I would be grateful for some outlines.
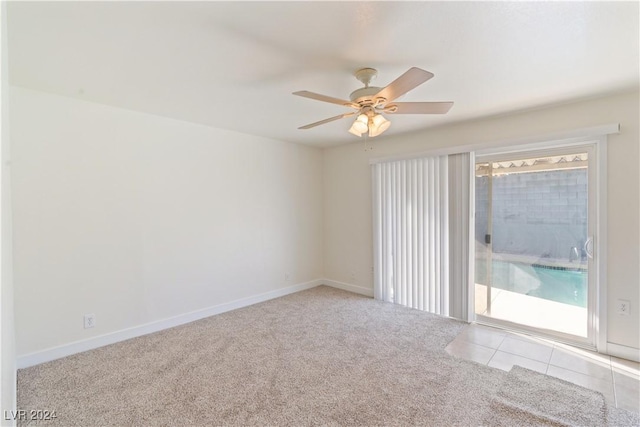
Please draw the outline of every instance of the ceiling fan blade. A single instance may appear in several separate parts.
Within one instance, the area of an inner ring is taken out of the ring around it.
[[[406,72],[376,94],[375,97],[384,97],[388,103],[399,97],[423,83],[432,78],[434,74],[416,67],[412,67]]]
[[[292,94],[299,96],[321,101],[327,102],[344,106],[353,107],[353,103],[349,101],[323,95],[312,92],[306,91],[297,91]]]
[[[388,107],[398,107],[395,111],[388,111],[389,113],[398,114],[445,114],[450,110],[454,103],[452,102],[400,102],[388,105]]]
[[[329,118],[300,127],[297,129],[308,129],[324,124],[337,120],[347,117],[355,115],[357,112],[351,112]]]

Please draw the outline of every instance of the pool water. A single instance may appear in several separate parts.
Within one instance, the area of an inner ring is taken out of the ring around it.
[[[581,307],[586,307],[587,301],[587,271],[578,269],[569,270],[546,268],[542,266],[498,260],[492,260],[492,287],[496,288]],[[486,285],[486,262],[482,260],[476,260],[476,283]]]

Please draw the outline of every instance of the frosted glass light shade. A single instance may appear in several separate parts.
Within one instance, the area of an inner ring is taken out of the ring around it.
[[[378,136],[388,129],[392,122],[386,120],[380,113],[372,118],[371,123],[369,127],[369,136],[372,137]]]
[[[355,135],[360,137],[364,132],[365,134],[368,130],[368,125],[367,127],[368,117],[364,114],[360,114],[354,122],[349,130],[349,132]]]
[[[356,127],[355,123],[354,123],[349,130],[350,133],[356,136],[361,137],[363,133],[364,132],[359,132],[357,129],[357,125]]]

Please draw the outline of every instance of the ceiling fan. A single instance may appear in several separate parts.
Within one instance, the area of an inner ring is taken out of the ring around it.
[[[368,86],[377,75],[377,70],[370,68],[364,68],[357,70],[354,74],[357,79],[364,84],[364,87],[351,92],[349,101],[306,91],[293,92],[294,95],[345,106],[356,110],[299,127],[298,129],[308,129],[343,118],[357,116],[349,131],[351,133],[359,137],[363,135],[374,137],[379,135],[389,128],[390,123],[381,113],[400,114],[443,114],[448,112],[453,105],[453,102],[392,102],[396,99],[423,83],[432,78],[434,74],[416,67],[413,67],[384,88]]]

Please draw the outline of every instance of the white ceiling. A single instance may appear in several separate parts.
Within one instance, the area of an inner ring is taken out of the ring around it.
[[[435,77],[403,97],[403,101],[455,101],[455,105],[447,115],[391,115],[392,126],[381,138],[451,122],[520,110],[637,87],[639,83],[639,3],[570,2],[175,2],[43,2],[8,3],[10,81],[14,85],[281,140],[318,146],[330,146],[359,140],[347,132],[351,120],[344,119],[305,131],[297,127],[351,110],[343,107],[290,95],[294,91],[307,90],[345,99],[361,85],[350,73],[364,66],[380,70],[375,86],[385,86],[413,65],[435,73]]]

